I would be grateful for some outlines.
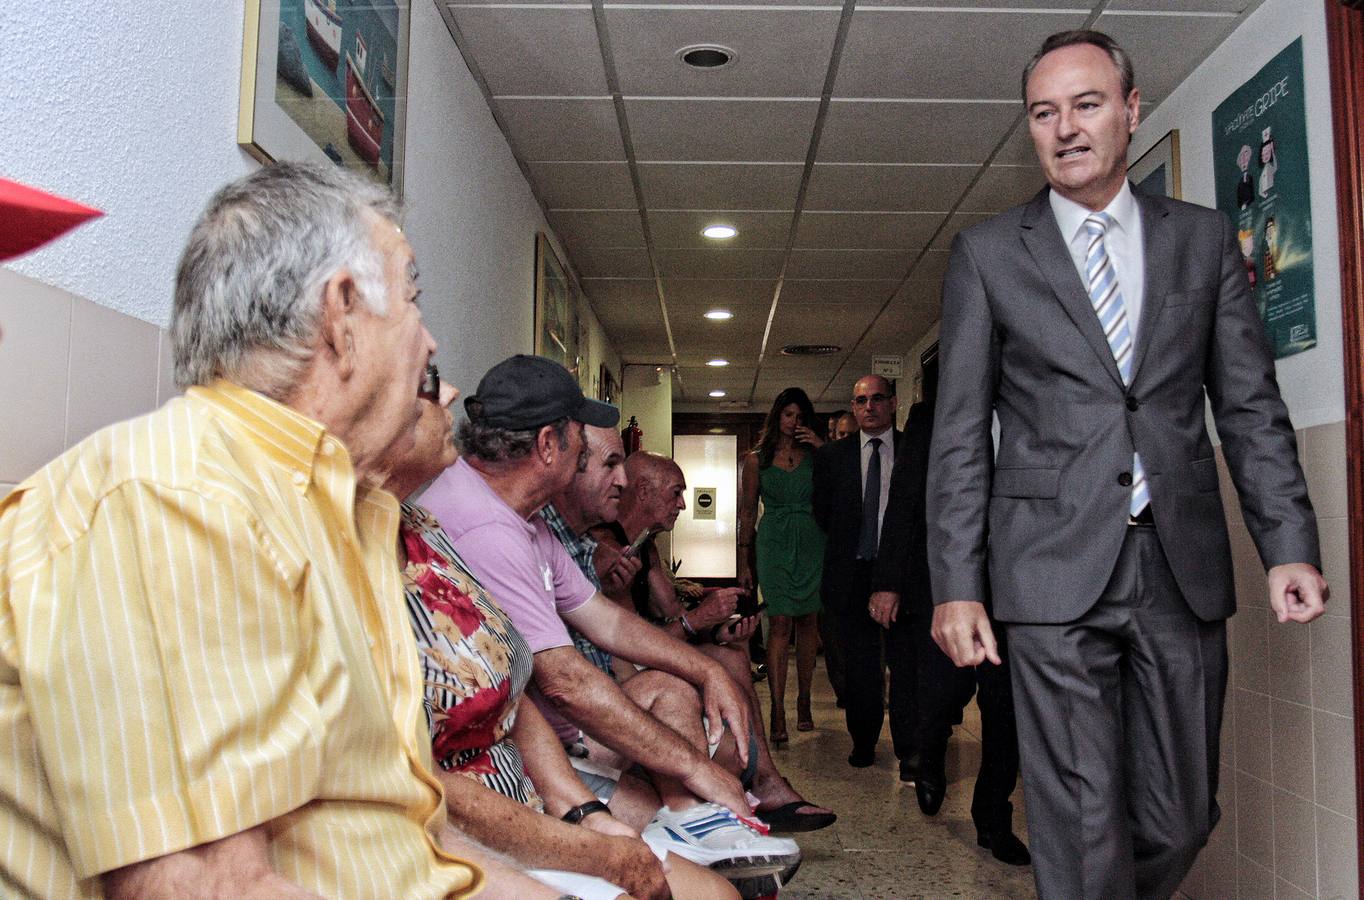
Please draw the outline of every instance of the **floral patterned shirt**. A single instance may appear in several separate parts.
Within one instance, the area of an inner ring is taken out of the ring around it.
[[[544,805],[525,773],[520,754],[509,734],[532,670],[532,656],[528,644],[461,559],[435,517],[423,507],[403,503],[399,537],[405,558],[402,575],[410,620],[417,642],[423,671],[424,699],[436,765],[477,779],[496,791],[538,809]]]

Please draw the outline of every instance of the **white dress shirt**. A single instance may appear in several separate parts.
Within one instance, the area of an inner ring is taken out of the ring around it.
[[[1138,332],[1144,299],[1144,242],[1139,208],[1128,181],[1124,180],[1122,188],[1104,210],[1113,220],[1104,237],[1106,250],[1113,264],[1120,292],[1124,302],[1130,331],[1135,342]],[[1085,265],[1089,239],[1083,223],[1092,210],[1051,190],[1049,194],[1050,205],[1083,285],[1088,289],[1088,278]]]
[[[880,481],[880,495],[877,524],[877,543],[879,547],[879,536],[887,506],[894,459],[894,427],[887,427],[882,433],[872,435],[863,431],[859,431],[860,445],[860,484],[865,498],[867,473],[872,451],[869,446],[870,438],[880,438],[881,444],[878,450],[881,458]]]

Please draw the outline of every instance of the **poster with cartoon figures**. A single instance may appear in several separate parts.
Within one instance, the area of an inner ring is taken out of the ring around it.
[[[1236,224],[1241,252],[1257,306],[1277,359],[1309,349],[1317,344],[1312,249],[1312,225],[1302,72],[1302,41],[1299,37],[1214,110],[1212,120],[1217,205]]]

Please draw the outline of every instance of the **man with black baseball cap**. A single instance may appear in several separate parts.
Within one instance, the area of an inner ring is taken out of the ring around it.
[[[586,397],[570,372],[561,365],[543,357],[518,354],[494,366],[480,381],[476,393],[464,400],[469,419],[492,427],[516,431],[539,428],[567,418],[586,425],[613,427],[619,423],[620,414],[616,407]]]
[[[767,893],[800,863],[799,847],[790,840],[765,835],[738,780],[695,745],[718,744],[726,726],[733,732],[741,763],[747,763],[750,717],[747,702],[721,665],[620,608],[597,591],[537,514],[552,497],[566,489],[586,463],[584,425],[614,427],[620,419],[615,407],[586,398],[570,373],[549,359],[516,355],[491,369],[465,403],[467,418],[459,426],[460,459],[436,479],[418,501],[437,517],[456,550],[521,633],[533,654],[531,696],[570,753],[585,750],[579,723],[607,748],[651,771],[658,794],[635,778],[618,782],[620,771],[591,759],[577,759],[574,767],[611,814],[644,833],[657,852],[673,852],[727,876],[744,897]],[[658,691],[631,697],[581,655],[568,632],[571,624],[609,652],[631,651],[627,658],[656,671]],[[709,726],[705,739],[691,743],[650,713],[680,679],[694,707],[698,697]],[[654,843],[664,829],[647,827],[656,816],[687,836]],[[583,822],[590,825],[587,809],[578,809]]]

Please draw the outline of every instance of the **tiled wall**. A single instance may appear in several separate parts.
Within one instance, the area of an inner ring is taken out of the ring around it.
[[[1354,898],[1360,895],[1357,875],[1350,604],[1344,424],[1336,423],[1299,430],[1299,448],[1321,534],[1324,572],[1333,592],[1325,616],[1308,626],[1278,623],[1268,604],[1264,573],[1233,496],[1219,451],[1224,497],[1232,528],[1239,610],[1229,624],[1230,686],[1223,730],[1219,800],[1224,816],[1182,890],[1192,900],[1236,898]]]
[[[0,496],[66,448],[104,426],[149,411],[176,393],[172,379],[167,335],[162,329],[0,267],[0,434]]]

